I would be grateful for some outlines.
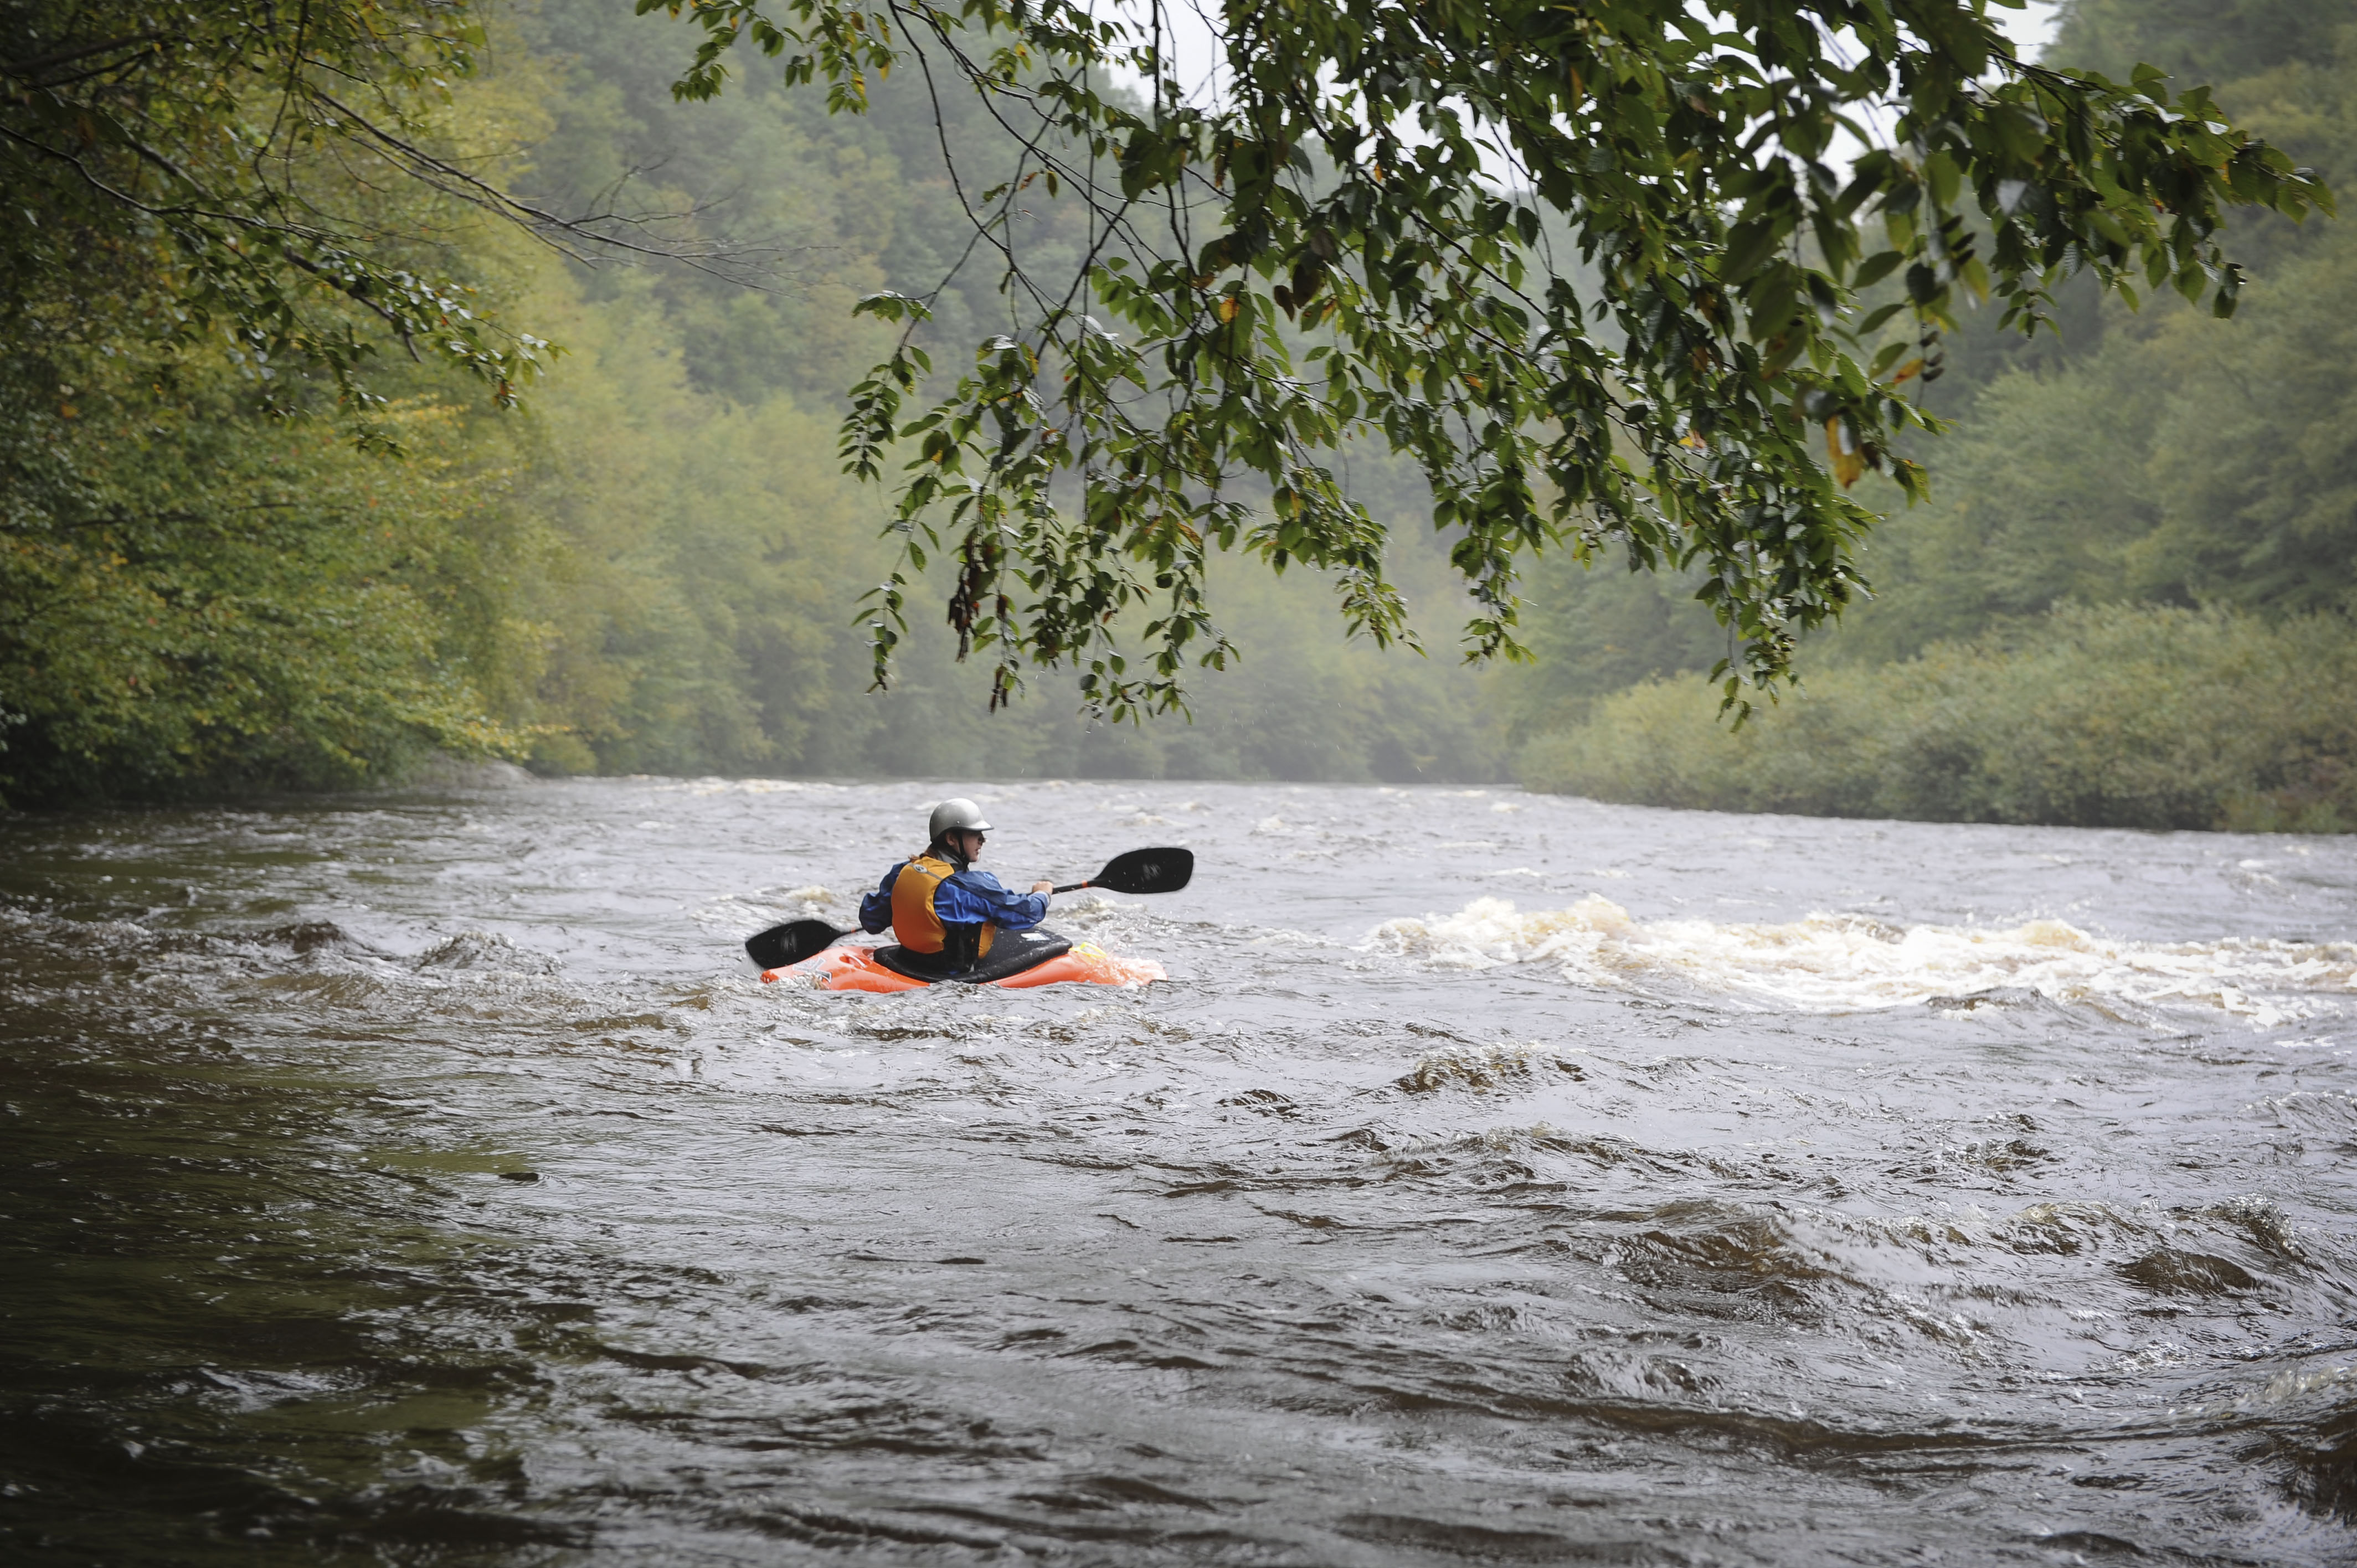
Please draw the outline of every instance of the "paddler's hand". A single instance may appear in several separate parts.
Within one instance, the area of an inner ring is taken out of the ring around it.
[[[1048,881],[1042,880],[1034,883],[1030,890],[1033,894],[1052,894],[1055,886]]]

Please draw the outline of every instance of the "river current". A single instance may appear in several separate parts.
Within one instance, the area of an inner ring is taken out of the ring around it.
[[[1185,843],[1200,867],[1181,895],[1060,897],[1049,926],[1168,968],[1166,984],[848,995],[759,983],[737,944],[767,923],[849,911],[949,786],[627,779],[452,789],[224,810],[0,819],[0,1557],[11,1563],[239,1564],[2348,1563],[2357,1560],[2357,840],[2036,830],[1674,813],[1497,790],[1101,783],[968,787],[996,822],[985,865],[1012,883],[1077,880],[1121,849]]]

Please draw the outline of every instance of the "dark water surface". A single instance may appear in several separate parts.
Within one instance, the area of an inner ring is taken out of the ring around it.
[[[1168,985],[858,997],[759,984],[735,950],[746,931],[806,911],[842,916],[942,789],[624,779],[210,811],[1,821],[0,1557],[11,1563],[2325,1563],[2357,1561],[2357,841],[2011,830],[1666,813],[1499,792],[1102,784],[985,789],[1001,875],[1075,878],[1120,848],[1180,842],[1201,856],[1195,887],[1164,900],[1061,899],[1053,925],[1169,968]]]

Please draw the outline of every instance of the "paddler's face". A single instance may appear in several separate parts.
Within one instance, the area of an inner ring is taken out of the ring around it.
[[[986,837],[983,832],[969,831],[961,831],[952,834],[952,840],[963,858],[970,862],[979,860]]]

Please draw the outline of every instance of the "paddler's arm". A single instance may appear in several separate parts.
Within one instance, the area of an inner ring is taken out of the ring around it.
[[[1041,891],[1018,895],[1006,888],[988,872],[969,869],[953,875],[940,886],[935,899],[936,911],[943,920],[976,924],[986,920],[1008,930],[1023,930],[1036,926],[1047,917],[1049,895]]]
[[[868,933],[880,933],[889,927],[892,916],[892,892],[900,866],[895,864],[884,875],[877,889],[865,896],[860,905],[859,919],[862,929]]]

